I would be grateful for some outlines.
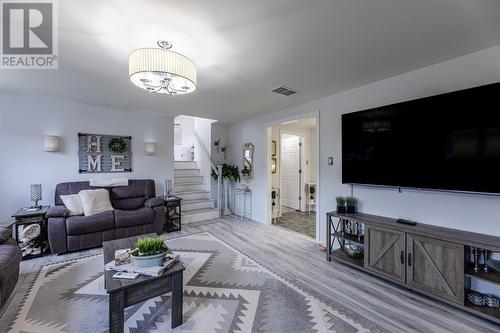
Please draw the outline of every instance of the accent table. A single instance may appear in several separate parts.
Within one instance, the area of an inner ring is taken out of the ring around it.
[[[46,214],[50,206],[46,205],[39,208],[37,210],[29,211],[25,209],[21,209],[11,216],[16,220],[12,223],[13,231],[13,236],[17,243],[20,248],[22,243],[19,237],[19,227],[21,226],[26,227],[33,224],[38,224],[40,227],[40,235],[34,239],[35,244],[40,248],[40,254],[33,254],[29,253],[23,255],[22,260],[32,259],[43,256],[47,249],[48,249],[48,245],[45,220],[46,220]]]
[[[168,232],[179,231],[181,230],[181,221],[182,213],[181,204],[182,198],[175,196],[164,196],[160,197],[165,201],[164,229],[168,234]]]
[[[118,279],[111,277],[117,272],[104,270],[106,291],[109,295],[109,332],[118,333],[122,333],[124,328],[124,308],[164,294],[170,292],[172,293],[171,300],[171,327],[172,329],[182,324],[183,308],[183,272],[185,269],[184,265],[180,261],[167,270],[160,277],[154,277],[143,275],[139,275],[135,280]],[[141,237],[157,237],[156,233],[108,241],[103,243],[104,260],[104,264],[114,260],[115,251],[119,249],[134,248],[137,240]]]

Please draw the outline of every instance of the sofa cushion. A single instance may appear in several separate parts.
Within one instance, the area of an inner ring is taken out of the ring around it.
[[[155,198],[150,198],[145,201],[144,206],[147,207],[153,208],[156,207],[164,206],[165,204],[165,200],[159,197],[153,197]]]
[[[69,210],[71,216],[72,215],[82,215],[84,214],[83,205],[79,194],[71,194],[67,195],[61,195],[60,197],[63,202],[65,207]]]
[[[19,269],[19,264],[21,260],[21,252],[14,239],[10,238],[0,245],[0,284],[4,282],[14,272]]]
[[[104,189],[98,189],[94,190],[83,190],[79,192],[80,198],[82,203],[84,215],[86,216],[90,216],[113,210],[109,197],[109,192]]]
[[[66,230],[68,235],[77,235],[107,230],[114,229],[115,225],[114,220],[114,211],[107,211],[102,213],[90,216],[71,216],[66,219]]]
[[[121,228],[134,226],[146,224],[153,223],[154,217],[154,212],[152,208],[144,207],[134,210],[115,210],[115,224],[116,228]]]
[[[156,196],[155,185],[154,180],[129,180],[129,186],[124,186],[114,187],[110,189],[111,199],[113,206],[117,209],[135,209],[143,207],[146,199]]]
[[[113,202],[113,206],[115,209],[126,210],[133,210],[144,207],[144,204],[147,198],[141,197],[137,198],[131,198],[118,200],[114,200]]]
[[[10,228],[0,227],[0,244],[6,241],[11,235],[11,230]]]

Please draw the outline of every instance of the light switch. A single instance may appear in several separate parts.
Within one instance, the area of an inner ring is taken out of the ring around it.
[[[328,165],[333,165],[333,157],[328,157]]]

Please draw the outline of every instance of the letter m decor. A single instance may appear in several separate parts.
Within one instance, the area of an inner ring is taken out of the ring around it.
[[[79,160],[79,173],[109,173],[132,172],[131,147],[131,136],[108,135],[94,134],[78,133],[78,142],[79,148],[78,152]]]

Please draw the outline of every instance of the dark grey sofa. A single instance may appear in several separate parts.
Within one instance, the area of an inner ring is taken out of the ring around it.
[[[158,235],[162,233],[164,221],[164,200],[156,197],[155,184],[153,180],[129,180],[129,185],[125,186],[106,188],[110,193],[111,204],[115,210],[105,212],[91,216],[69,216],[69,212],[65,207],[59,195],[75,194],[82,190],[100,188],[90,186],[89,182],[77,182],[61,183],[56,186],[55,195],[55,206],[50,208],[47,214],[48,220],[48,239],[52,253],[61,253],[91,248],[101,246],[104,241],[156,232]]]
[[[10,236],[11,230],[7,228],[0,227],[0,308],[4,305],[7,300],[14,289],[19,277],[19,270],[21,258],[22,258],[21,251],[17,245],[15,240]]]

